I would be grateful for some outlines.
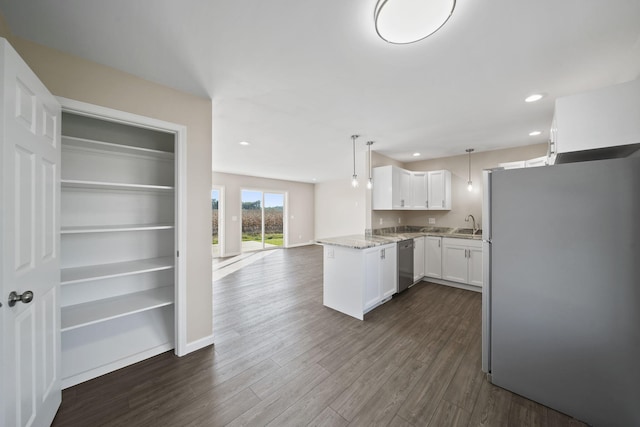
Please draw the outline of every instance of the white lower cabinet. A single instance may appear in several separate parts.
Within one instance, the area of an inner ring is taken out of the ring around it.
[[[442,238],[442,279],[450,281],[478,286],[482,286],[482,245],[481,241],[465,239],[447,238]]]
[[[434,236],[425,236],[424,255],[424,276],[435,278],[442,278],[442,238]]]
[[[366,249],[359,249],[330,245],[324,245],[323,282],[323,304],[328,307],[361,320],[364,318],[364,314],[377,306],[397,292],[397,245],[393,243]]]
[[[414,239],[414,261],[413,259],[414,271],[413,282],[415,283],[421,280],[425,275],[425,237],[418,237]]]

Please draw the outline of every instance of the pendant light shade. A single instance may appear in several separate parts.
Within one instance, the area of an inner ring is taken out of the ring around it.
[[[378,0],[374,13],[375,27],[378,34],[385,41],[395,44],[406,44],[416,42],[425,38],[434,33],[444,25],[452,14],[456,4],[456,0]]]
[[[371,141],[369,141],[366,143],[368,147],[368,162],[369,176],[367,184],[367,189],[372,189],[373,185],[372,174],[372,166],[371,157],[372,159],[371,150],[371,146],[375,142]]]
[[[469,192],[473,191],[473,186],[471,178],[471,153],[475,150],[472,148],[470,148],[465,150],[468,154],[469,163],[468,164],[468,184],[467,189]]]
[[[357,188],[359,185],[356,172],[356,165],[355,146],[355,142],[359,135],[352,135],[351,138],[352,138],[353,152],[353,172],[351,184],[353,188]]]

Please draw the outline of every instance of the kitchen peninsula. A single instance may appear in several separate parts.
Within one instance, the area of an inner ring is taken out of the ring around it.
[[[374,235],[355,235],[318,239],[317,243],[323,245],[323,305],[358,319],[363,320],[366,313],[391,299],[398,291],[398,242],[412,239],[417,250],[414,254],[414,283],[426,278],[431,282],[482,292],[482,270],[481,231],[473,229],[432,227],[425,228],[407,226],[388,229],[376,230]]]

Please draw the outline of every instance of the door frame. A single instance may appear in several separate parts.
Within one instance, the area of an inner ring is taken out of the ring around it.
[[[176,252],[174,317],[175,347],[174,351],[176,355],[183,356],[189,352],[187,344],[187,323],[186,266],[187,250],[186,241],[187,175],[187,158],[186,154],[187,132],[186,126],[83,102],[61,97],[56,97],[62,108],[62,113],[66,112],[121,124],[149,129],[174,134],[175,138],[174,152],[175,197],[175,242]]]
[[[217,190],[219,194],[218,206],[218,234],[219,257],[226,257],[225,232],[225,187],[222,185],[212,184],[211,189],[213,190]]]

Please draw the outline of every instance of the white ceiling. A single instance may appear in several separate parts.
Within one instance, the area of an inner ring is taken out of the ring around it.
[[[132,73],[146,79],[213,99],[213,169],[217,171],[310,182],[351,177],[351,133],[361,134],[357,150],[364,153],[366,140],[374,140],[373,149],[400,161],[413,161],[412,152],[422,152],[421,159],[463,154],[469,146],[481,151],[546,142],[555,98],[640,77],[640,0],[458,0],[453,16],[441,30],[421,42],[409,45],[389,45],[377,37],[372,20],[376,0],[271,1],[225,0],[0,0],[0,9],[15,35]],[[548,95],[538,103],[526,104],[522,100],[532,92],[543,92]],[[542,130],[540,137],[527,136],[532,130]],[[252,144],[246,148],[237,144],[244,139]]]

